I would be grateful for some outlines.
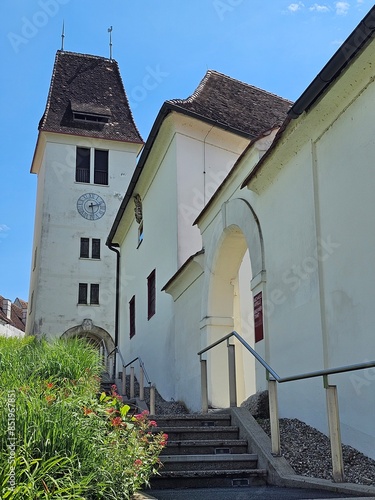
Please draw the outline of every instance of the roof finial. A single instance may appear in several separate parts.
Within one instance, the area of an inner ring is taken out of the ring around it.
[[[65,32],[64,21],[63,19],[62,32],[61,36],[62,40],[61,47],[61,51],[64,51],[64,44]]]
[[[110,37],[110,41],[109,45],[110,49],[110,60],[112,60],[112,33],[113,27],[111,26],[112,27],[108,28],[109,35]]]

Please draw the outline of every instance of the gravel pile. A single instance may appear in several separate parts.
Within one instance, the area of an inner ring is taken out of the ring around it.
[[[165,401],[162,397],[155,388],[155,410],[157,415],[171,415],[188,414],[189,412],[185,405],[181,402],[175,401]],[[150,407],[150,389],[145,387],[145,401],[148,407]]]
[[[331,469],[332,471],[331,455],[329,438],[320,432],[304,423],[296,419],[280,419],[280,433],[281,449],[282,455],[286,458],[297,474],[307,476],[324,479],[332,480]],[[375,486],[375,461],[367,457],[355,449],[347,445],[343,445],[343,450],[344,472],[346,482]],[[270,424],[268,419],[257,419],[258,423],[270,437]]]

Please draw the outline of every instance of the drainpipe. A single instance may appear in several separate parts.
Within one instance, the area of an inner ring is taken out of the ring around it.
[[[118,249],[119,245],[114,243],[106,242],[109,249],[116,253],[116,282],[115,313],[115,328],[114,337],[115,348],[118,349],[119,333],[119,305],[120,283],[120,252]],[[114,357],[113,376],[115,380],[116,370],[117,351]]]

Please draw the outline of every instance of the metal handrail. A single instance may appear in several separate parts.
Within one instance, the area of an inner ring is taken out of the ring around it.
[[[138,356],[131,361],[125,365],[123,361],[123,368],[125,369],[136,361],[138,360],[141,368],[142,369],[145,376],[146,380],[150,387],[152,384],[152,383],[149,377],[145,368],[145,366],[141,358]]]
[[[280,377],[272,368],[236,331],[233,331],[217,341],[196,353],[200,356],[201,370],[202,404],[202,411],[207,414],[208,408],[207,363],[207,359],[202,359],[202,355],[223,342],[227,341],[228,353],[229,391],[230,406],[237,406],[236,391],[235,352],[235,345],[229,342],[230,337],[235,337],[263,366],[266,370],[266,376],[268,384],[271,437],[271,450],[274,455],[280,456],[280,436],[278,410],[277,393],[276,387],[277,383],[281,383],[317,377],[323,377],[324,387],[326,391],[327,410],[329,433],[331,444],[332,467],[333,469],[332,475],[335,482],[344,482],[344,471],[340,427],[339,410],[338,405],[337,386],[328,384],[328,375],[336,374],[375,367],[375,361],[366,362],[333,368],[329,368],[287,377]]]
[[[125,365],[125,361],[118,346],[117,346],[107,355],[107,359],[114,353],[116,352],[120,357],[122,364],[122,366],[124,370],[136,361],[138,360],[141,368],[145,376],[147,382],[150,387],[151,387],[152,383],[145,368],[145,366],[142,360],[139,356],[135,358],[131,361]]]
[[[142,360],[139,356],[133,359],[133,360],[126,364],[121,352],[118,346],[117,346],[108,354],[107,359],[114,354],[119,354],[122,364],[123,371],[122,374],[122,393],[125,394],[126,390],[126,368],[133,364],[137,360],[139,361],[140,371],[140,377],[139,381],[140,391],[139,396],[140,400],[144,400],[144,377],[149,385],[150,391],[150,414],[156,414],[155,395],[156,388],[152,383],[145,368],[145,366]],[[130,380],[130,398],[134,397],[134,367],[131,367]],[[115,379],[115,373],[114,376]]]
[[[206,352],[225,341],[234,336],[264,367],[271,376],[279,383],[281,383],[317,377],[330,375],[340,373],[375,367],[375,361],[367,362],[334,368],[330,368],[312,372],[285,377],[280,377],[270,366],[236,331],[232,331],[232,332],[197,353],[200,357]]]

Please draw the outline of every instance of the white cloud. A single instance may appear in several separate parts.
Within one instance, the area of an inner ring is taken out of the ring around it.
[[[339,1],[335,3],[336,10],[336,14],[341,15],[346,15],[348,12],[350,5],[348,2],[343,1]]]
[[[293,3],[288,6],[288,10],[291,12],[296,12],[304,7],[304,4],[301,2],[297,2],[299,3]]]
[[[7,225],[3,224],[0,224],[0,239],[6,238],[7,236],[6,232],[10,230],[10,229]]]
[[[328,6],[324,5],[320,5],[316,3],[308,9],[311,11],[324,12],[329,12],[330,8]]]

